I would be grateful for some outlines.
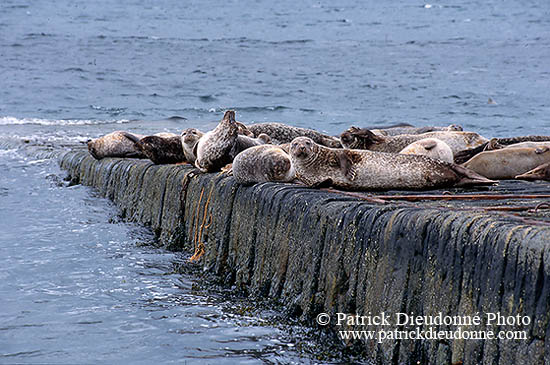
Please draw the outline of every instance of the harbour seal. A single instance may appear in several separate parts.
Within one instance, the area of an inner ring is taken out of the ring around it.
[[[544,164],[539,166],[531,170],[526,172],[523,174],[515,176],[515,179],[530,180],[543,180],[550,181],[550,163],[546,163]]]
[[[471,132],[437,131],[414,135],[410,134],[391,136],[380,136],[376,135],[367,129],[362,129],[355,127],[351,127],[340,135],[340,139],[343,147],[351,149],[362,149],[381,152],[389,152],[398,153],[412,143],[425,138],[436,138],[446,142],[454,153],[470,148],[476,147],[489,141],[475,132]]]
[[[290,143],[294,138],[302,136],[308,137],[315,141],[315,142],[328,147],[339,148],[341,147],[340,141],[335,137],[330,136],[311,129],[290,126],[280,123],[260,123],[247,126],[248,130],[253,133],[257,137],[262,133],[266,134],[272,138],[274,144],[279,144]]]
[[[133,140],[136,138],[142,138],[143,135],[134,134],[124,131],[115,131],[113,132],[93,140],[87,141],[87,146],[90,154],[97,160],[107,157],[123,157],[146,158],[145,154],[136,146]]]
[[[236,121],[236,123],[238,127],[238,134],[254,138],[254,134],[248,129],[246,125],[238,121]]]
[[[519,175],[523,174],[545,163],[550,162],[550,148],[545,147],[539,148],[507,148],[490,151],[485,151],[478,154],[463,164],[463,166],[476,172],[490,179],[512,179]]]
[[[375,127],[367,128],[377,135],[388,136],[393,136],[405,134],[421,134],[429,132],[438,131],[464,131],[461,125],[452,124],[446,127],[434,126],[415,127],[411,125],[406,123],[402,123],[394,126],[384,127]]]
[[[146,136],[140,139],[135,138],[133,140],[136,145],[145,155],[148,158],[155,164],[170,164],[186,162],[186,159],[182,147],[180,136],[173,134],[162,134],[161,136],[155,135]]]
[[[520,136],[505,138],[496,138],[497,142],[503,145],[509,145],[524,142],[541,142],[550,141],[550,136],[538,135],[531,135],[527,136]]]
[[[483,151],[499,149],[514,145],[517,147],[534,147],[539,145],[537,144],[526,144],[529,142],[550,142],[550,136],[531,135],[529,136],[520,136],[505,138],[493,138],[489,141],[476,147],[472,148],[471,147],[455,153],[455,163],[461,164],[467,161]],[[526,143],[525,145],[518,145],[521,143]]]
[[[235,121],[235,112],[231,110],[225,113],[223,119],[213,131],[208,132],[201,137],[195,147],[194,152],[196,157],[195,166],[204,172],[212,172],[220,170],[222,167],[232,162],[235,157],[241,152],[248,148],[272,142],[271,139],[267,134],[259,134],[257,138],[253,138],[239,133],[241,123]]]
[[[528,141],[524,142],[521,142],[504,146],[503,148],[536,148],[549,147],[550,149],[550,141],[541,141],[539,142]]]
[[[453,153],[451,149],[448,144],[438,139],[434,138],[427,138],[415,142],[404,148],[400,153],[403,154],[407,154],[422,155],[448,162],[453,164],[454,160],[453,157]]]
[[[238,126],[235,119],[235,113],[232,109],[225,112],[224,116],[215,129],[204,134],[199,140],[197,144],[195,153],[196,157],[195,166],[203,172],[212,172],[217,171],[232,161],[233,156],[229,155],[234,147],[238,134]]]
[[[189,163],[194,164],[196,159],[195,150],[197,144],[199,139],[205,134],[199,130],[195,128],[189,128],[182,131],[181,136],[181,143],[183,151],[185,158]]]
[[[458,152],[454,154],[454,163],[458,164],[462,164],[472,158],[476,155],[484,151],[495,150],[500,149],[506,147],[498,143],[498,138],[492,138],[486,143],[480,145],[474,148],[469,148]]]
[[[246,149],[237,155],[234,160],[232,166],[232,173],[238,183],[247,185],[250,184],[265,182],[289,182],[295,179],[295,171],[292,165],[289,155],[279,147],[271,145],[261,145]]]
[[[252,147],[271,143],[271,138],[266,134],[261,133],[257,138],[250,137],[245,135],[238,135],[236,140],[235,145],[231,152],[233,158],[238,154],[246,149]]]
[[[338,149],[330,148],[317,144],[307,137],[300,137],[293,140],[290,146],[290,156],[298,179],[309,186],[316,186],[328,184],[341,188],[350,190],[429,189],[450,186],[482,185],[493,184],[494,182],[472,171],[457,165],[418,155],[409,155],[379,152],[364,150]]]

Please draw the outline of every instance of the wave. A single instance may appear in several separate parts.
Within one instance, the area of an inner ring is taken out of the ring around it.
[[[221,107],[208,109],[208,112],[212,113],[215,112],[223,112],[227,110],[234,110],[238,112],[253,112],[272,111],[289,110],[293,108],[281,105],[274,105],[272,106],[245,106],[241,107],[237,106]]]
[[[102,34],[95,37],[99,39],[110,39],[116,42],[150,41],[189,42],[209,43],[210,42],[219,43],[217,42],[226,43],[249,44],[282,45],[301,45],[316,42],[312,39],[291,39],[271,40],[267,40],[255,38],[241,37],[202,38],[169,37],[149,36],[113,36]],[[338,20],[334,20],[334,22],[346,23],[350,23],[351,21],[347,19],[340,19]],[[33,34],[32,35],[37,36],[37,34]],[[51,35],[42,34],[48,36]]]
[[[25,118],[19,118],[8,116],[0,117],[0,125],[36,125],[53,126],[58,125],[62,126],[81,125],[89,125],[112,124],[121,124],[128,123],[131,121],[126,119],[112,120],[102,120],[80,119],[57,119]]]

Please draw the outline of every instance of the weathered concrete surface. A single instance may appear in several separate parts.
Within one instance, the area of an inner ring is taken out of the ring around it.
[[[467,364],[531,364],[550,363],[550,300],[550,227],[546,225],[530,225],[512,217],[495,214],[416,206],[376,205],[342,195],[285,184],[268,183],[247,187],[237,185],[233,178],[199,173],[189,166],[157,165],[141,160],[117,159],[95,160],[82,150],[61,155],[60,162],[75,182],[93,186],[116,203],[126,218],[149,225],[169,248],[193,251],[200,240],[205,244],[206,251],[201,263],[225,281],[254,294],[273,297],[281,301],[296,315],[313,323],[316,315],[321,312],[331,313],[334,330],[348,329],[334,325],[337,312],[363,315],[385,313],[392,315],[398,312],[425,315],[473,316],[499,312],[504,316],[529,316],[532,322],[527,326],[479,326],[462,329],[483,330],[527,330],[527,340],[424,340],[362,341],[370,358],[378,363]],[[402,330],[406,328],[393,325],[389,327],[354,327],[359,330]],[[434,326],[434,330],[456,330],[453,326]]]

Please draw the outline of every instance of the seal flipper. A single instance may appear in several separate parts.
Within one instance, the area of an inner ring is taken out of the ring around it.
[[[243,135],[250,137],[255,138],[254,133],[251,132],[243,123],[236,121],[236,124],[238,128],[238,134]]]
[[[432,139],[428,140],[420,141],[419,142],[426,150],[430,150],[436,147],[437,145],[437,141],[436,141]]]
[[[450,166],[453,171],[459,178],[455,185],[458,186],[483,185],[491,185],[497,183],[497,181],[491,180],[465,167],[454,164],[450,164]]]
[[[477,147],[460,151],[455,154],[454,157],[454,163],[457,164],[462,164],[466,162],[472,158],[476,155],[484,151],[488,145],[489,141]]]
[[[500,149],[502,149],[504,146],[499,143],[497,138],[493,138],[484,146],[486,146],[484,150],[485,151]]]
[[[198,140],[194,145],[192,150],[193,156],[194,154],[195,159],[197,159],[197,155],[198,145],[199,145]]]
[[[232,163],[230,163],[221,168],[221,173],[224,174],[224,173],[229,176],[233,176],[233,168]]]
[[[356,171],[354,167],[352,159],[349,155],[346,150],[343,150],[339,155],[339,166],[341,170],[345,177],[349,179],[350,181],[354,181],[356,177]]]
[[[523,174],[515,176],[515,179],[528,180],[543,180],[550,181],[550,163],[546,163],[546,164],[541,165]]]
[[[135,147],[138,151],[126,152],[123,157],[132,158],[141,158],[145,157],[144,154],[145,150],[140,138],[128,132],[121,132],[121,135],[129,140],[134,143]]]
[[[144,158],[144,157],[143,153],[136,151],[132,152],[129,152],[125,153],[123,157],[130,158]]]
[[[328,188],[332,186],[333,184],[333,183],[332,179],[328,178],[326,179],[321,181],[313,184],[308,187],[320,189],[323,188]]]
[[[121,132],[121,135],[133,142],[139,150],[143,150],[143,146],[140,140],[140,138],[130,133],[126,132]]]

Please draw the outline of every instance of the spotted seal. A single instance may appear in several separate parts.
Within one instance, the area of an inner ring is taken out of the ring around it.
[[[515,176],[515,179],[530,180],[543,180],[550,181],[550,163],[546,163],[544,164],[539,166],[535,168],[520,175]]]
[[[248,148],[268,143],[271,143],[271,138],[265,134],[259,134],[257,138],[250,137],[244,134],[239,134],[242,132],[247,132],[242,130],[241,123],[235,121],[235,112],[231,110],[225,113],[222,120],[215,129],[203,135],[195,146],[194,153],[196,157],[195,166],[199,168],[202,172],[212,172],[220,170],[224,166],[232,162],[236,155]]]
[[[253,133],[256,137],[263,133],[266,134],[272,138],[274,144],[279,144],[290,143],[294,138],[302,136],[308,137],[315,141],[315,142],[328,147],[339,148],[341,147],[340,141],[335,137],[330,136],[311,129],[301,128],[273,122],[274,123],[264,123],[252,124],[247,126],[248,130]]]
[[[218,170],[227,164],[232,162],[233,157],[231,152],[234,148],[237,138],[239,128],[235,119],[235,111],[230,110],[225,112],[224,116],[215,129],[204,134],[199,140],[196,146],[195,153],[196,157],[195,166],[203,172],[213,172]]]
[[[503,148],[536,148],[549,147],[550,149],[550,141],[543,141],[537,142],[531,141],[527,141],[525,142],[521,142],[504,146]]]
[[[181,136],[181,143],[183,150],[184,155],[188,163],[194,164],[196,159],[195,150],[199,139],[205,134],[199,130],[195,128],[189,128],[182,131]]]
[[[340,139],[343,147],[351,149],[362,149],[381,152],[390,152],[397,153],[412,143],[425,138],[436,138],[446,142],[454,153],[470,148],[476,147],[487,142],[487,139],[474,132],[446,131],[448,132],[441,131],[429,132],[416,135],[409,134],[392,136],[379,136],[366,129],[362,129],[355,127],[351,127],[340,135]]]
[[[132,136],[128,137],[135,143],[136,147],[142,151],[146,157],[156,164],[169,164],[187,162],[183,151],[181,141],[181,137],[175,134],[163,132],[154,135],[146,136],[139,138]]]
[[[506,148],[495,150],[481,152],[461,165],[491,179],[513,179],[517,176],[525,173],[545,163],[550,162],[550,147],[532,148],[527,147],[523,148]]]
[[[550,136],[536,135],[531,135],[529,136],[520,136],[504,138],[493,138],[489,141],[476,147],[471,147],[455,153],[455,163],[460,164],[464,163],[478,154],[484,151],[510,147],[515,145],[515,147],[535,147],[541,145],[546,145],[546,142],[550,142]],[[540,144],[541,142],[545,143]],[[535,143],[528,143],[533,142]]]
[[[335,149],[319,145],[307,137],[299,137],[292,141],[290,147],[290,156],[298,179],[309,186],[330,185],[349,190],[428,189],[451,186],[482,185],[493,184],[494,182],[472,171],[457,165],[418,155],[411,155],[377,152],[365,150]]]
[[[248,148],[261,145],[267,144],[271,144],[271,138],[267,135],[262,133],[256,138],[251,137],[244,135],[238,135],[236,140],[235,145],[230,153],[233,158],[238,154]]]
[[[280,148],[272,145],[264,144],[265,145],[255,146],[247,149],[238,154],[235,158],[232,165],[232,173],[238,183],[247,185],[257,183],[273,181],[274,182],[289,182],[295,179],[295,172],[288,154]]]
[[[398,124],[394,126],[382,127],[373,127],[367,128],[377,135],[386,136],[393,136],[405,134],[421,134],[429,132],[440,131],[464,131],[461,125],[452,124],[446,127],[434,126],[415,127],[406,123],[402,124]]]
[[[146,157],[142,150],[137,147],[134,142],[135,138],[140,138],[145,137],[142,135],[134,134],[124,131],[115,131],[96,139],[90,140],[86,143],[90,154],[97,160],[107,157],[123,157],[146,158]]]
[[[427,138],[415,142],[409,145],[399,152],[402,154],[407,154],[422,155],[448,162],[453,164],[453,153],[451,149],[448,144],[436,138]]]

